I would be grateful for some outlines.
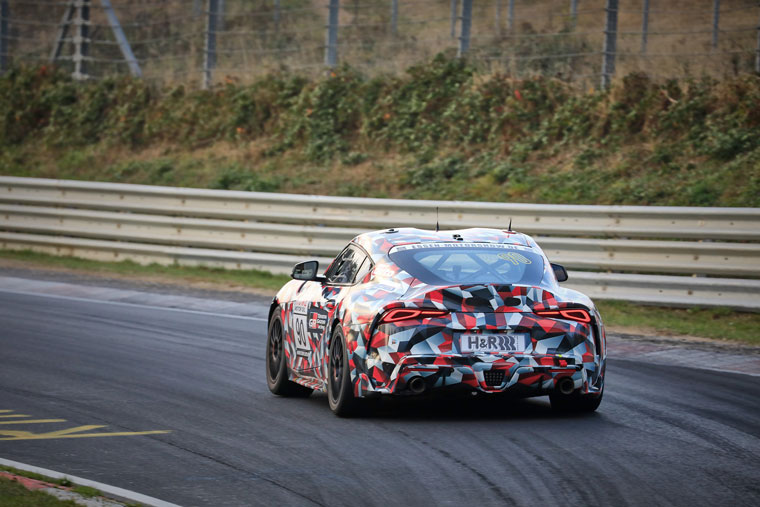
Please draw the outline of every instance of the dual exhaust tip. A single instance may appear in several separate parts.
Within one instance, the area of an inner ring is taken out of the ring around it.
[[[575,385],[573,380],[569,377],[564,377],[558,381],[556,387],[562,395],[569,395],[573,393],[575,389]]]
[[[422,376],[415,376],[407,382],[408,389],[414,394],[421,394],[425,392],[427,387]],[[573,380],[569,377],[565,377],[560,379],[556,387],[562,395],[571,395],[575,390],[575,385]]]
[[[424,379],[420,376],[416,376],[408,381],[407,386],[410,391],[415,394],[422,394],[426,389],[426,385]]]

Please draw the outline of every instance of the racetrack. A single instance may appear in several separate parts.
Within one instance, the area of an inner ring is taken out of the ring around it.
[[[611,346],[605,399],[597,413],[585,416],[556,416],[545,399],[499,404],[479,399],[449,402],[408,400],[381,403],[376,412],[359,419],[336,419],[322,394],[306,399],[282,399],[270,395],[264,379],[265,324],[260,318],[184,312],[168,308],[133,305],[0,291],[0,411],[0,456],[121,487],[183,505],[512,505],[757,505],[760,499],[760,377],[618,360]],[[266,314],[266,299],[252,300],[252,314]],[[169,432],[98,437],[95,433],[130,433],[153,431]],[[24,424],[22,420],[51,421]]]

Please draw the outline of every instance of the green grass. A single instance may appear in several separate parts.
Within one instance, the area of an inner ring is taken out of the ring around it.
[[[597,304],[608,331],[627,331],[651,334],[684,335],[760,345],[760,337],[757,331],[760,327],[760,314],[734,311],[726,308],[703,309],[699,308],[665,308],[618,301],[596,300]],[[29,262],[35,266],[73,270],[88,274],[107,275],[131,275],[138,279],[154,279],[158,277],[179,283],[188,282],[199,282],[219,284],[221,289],[224,285],[234,285],[265,290],[274,294],[290,277],[283,275],[277,275],[260,271],[212,269],[211,268],[155,265],[143,266],[130,261],[114,262],[101,262],[69,257],[59,257],[27,251],[16,251],[0,250],[0,258]]]
[[[4,471],[28,478],[42,481],[62,486],[69,487],[73,485],[69,480],[65,478],[61,479],[55,479],[39,474],[3,465],[0,465],[0,470]]]
[[[208,282],[223,285],[235,285],[266,290],[274,293],[291,278],[285,275],[279,275],[257,270],[229,270],[217,268],[196,267],[173,265],[166,266],[157,264],[143,265],[127,260],[119,262],[103,262],[71,257],[61,257],[28,251],[20,251],[0,250],[0,258],[34,263],[42,267],[59,268],[80,271],[87,274],[108,275],[132,275],[138,278],[147,279],[159,277],[178,282]]]
[[[84,497],[89,498],[95,497],[102,496],[101,492],[95,488],[87,486],[73,486],[72,491]]]
[[[229,84],[209,90],[191,90],[181,86],[162,89],[141,80],[121,76],[83,83],[50,68],[16,67],[0,76],[0,174],[7,175],[258,191],[420,199],[583,204],[616,204],[698,206],[760,206],[760,76],[745,75],[715,79],[659,80],[635,73],[617,80],[611,90],[581,90],[561,80],[540,77],[521,79],[485,72],[463,60],[440,55],[429,62],[410,67],[403,75],[370,77],[351,67],[342,67],[326,77],[312,78],[283,73],[262,77],[250,85]]]
[[[666,308],[640,305],[619,301],[596,301],[599,310],[608,329],[629,328],[648,333],[675,335],[685,335],[731,341],[736,341],[754,345],[760,345],[760,314],[739,312],[726,308]]]
[[[28,490],[22,485],[12,480],[0,477],[0,507],[34,507],[38,506],[47,507],[76,506],[75,502],[69,500],[65,501],[56,498],[44,492]],[[67,478],[55,479],[39,474],[7,466],[0,465],[0,470],[20,476],[66,487],[72,487],[72,491],[87,498],[102,496],[100,491],[91,487],[73,485]]]
[[[35,491],[29,490],[22,485],[16,482],[0,476],[0,507],[76,507],[78,504],[70,500],[61,500],[42,491]]]

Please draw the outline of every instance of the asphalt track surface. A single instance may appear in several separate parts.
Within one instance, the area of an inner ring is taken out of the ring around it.
[[[40,419],[62,419],[66,422],[1,425],[0,432],[11,428],[36,433],[89,425],[105,426],[92,432],[136,432],[169,429],[170,433],[107,437],[0,440],[2,457],[95,480],[184,505],[759,505],[760,491],[760,377],[610,359],[605,398],[597,414],[557,417],[543,398],[498,404],[491,400],[405,400],[381,403],[373,413],[357,419],[338,419],[329,410],[324,394],[305,399],[287,399],[271,396],[264,381],[265,323],[259,320],[0,292],[0,409]],[[263,298],[250,304],[265,305]]]

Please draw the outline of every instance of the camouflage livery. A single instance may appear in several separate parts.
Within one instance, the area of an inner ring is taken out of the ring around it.
[[[471,229],[438,232],[405,228],[365,233],[350,242],[371,260],[371,268],[352,284],[332,284],[326,281],[289,281],[273,299],[270,316],[279,315],[282,323],[283,346],[289,380],[312,389],[325,391],[327,386],[330,343],[339,325],[345,338],[350,376],[354,397],[419,394],[420,389],[409,389],[411,379],[422,378],[425,391],[440,388],[458,388],[485,393],[510,392],[523,396],[547,395],[557,391],[560,381],[566,391],[572,381],[573,395],[601,397],[604,380],[606,345],[602,321],[591,300],[579,292],[560,287],[548,260],[532,238],[520,233],[490,229]],[[462,284],[447,286],[425,284],[405,271],[390,258],[393,251],[427,243],[499,246],[533,252],[543,258],[543,278],[536,285]],[[438,314],[385,322],[383,316],[397,308],[438,310]],[[476,351],[478,345],[501,349],[497,352]],[[582,313],[558,313],[568,309],[574,309]]]

